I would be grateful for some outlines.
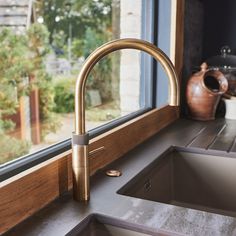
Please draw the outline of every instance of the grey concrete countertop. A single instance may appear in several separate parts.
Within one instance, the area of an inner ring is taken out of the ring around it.
[[[184,147],[194,151],[209,153],[219,153],[234,158],[236,157],[235,146],[236,122],[221,120],[213,122],[196,122],[188,120],[180,119],[150,139],[107,167],[98,171],[91,179],[91,199],[87,204],[74,202],[70,193],[59,198],[31,217],[9,231],[5,235],[41,235],[54,236],[65,235],[79,223],[83,219],[91,213],[97,213],[117,218],[125,221],[154,229],[159,229],[180,235],[225,236],[236,235],[236,218],[167,204],[150,201],[117,194],[117,191],[145,167],[155,160],[160,155],[172,146]],[[122,170],[122,176],[117,178],[109,177],[105,175],[105,171],[111,168]],[[228,147],[225,149],[220,148],[220,144],[216,145],[217,142],[224,142],[223,135],[227,141]],[[201,140],[204,145],[200,146]]]

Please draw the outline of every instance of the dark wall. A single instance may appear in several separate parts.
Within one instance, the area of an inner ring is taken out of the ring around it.
[[[182,76],[181,93],[181,105],[182,116],[188,115],[185,94],[187,83],[192,73],[200,68],[198,66],[208,58],[220,54],[221,47],[227,45],[231,48],[232,52],[236,55],[236,0],[185,0],[185,7],[184,30],[184,63]]]
[[[184,29],[184,59],[182,75],[181,92],[182,92],[181,97],[181,102],[182,114],[185,115],[187,114],[185,94],[186,89],[186,85],[188,80],[196,66],[200,65],[202,61],[203,37],[204,10],[203,2],[199,0],[186,0],[185,2],[185,6]]]
[[[203,43],[203,52],[202,59],[204,60],[212,56],[219,55],[220,53],[220,48],[225,45],[229,45],[233,53],[236,53],[236,0],[203,0],[204,8],[204,20]]]

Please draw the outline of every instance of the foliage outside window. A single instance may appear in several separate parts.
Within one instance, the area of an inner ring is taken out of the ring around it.
[[[126,32],[125,21],[133,22],[126,37],[141,37],[141,0],[136,1],[130,0],[137,5],[126,6],[125,0],[36,0],[33,5],[30,27],[20,33],[12,27],[4,28],[0,32],[0,59],[2,63],[0,67],[0,132],[2,136],[0,145],[5,148],[0,149],[0,164],[33,152],[70,137],[73,130],[74,94],[75,81],[85,58],[95,49],[104,43],[117,38],[124,37]],[[140,108],[139,93],[140,74],[139,70],[140,58],[138,54],[126,64],[123,53],[118,52],[101,60],[95,67],[87,81],[86,94],[86,122],[88,130],[92,129],[121,116],[135,111]],[[124,112],[121,107],[121,97],[132,97],[132,90],[123,85],[120,77],[126,75],[133,79],[136,87],[135,101],[130,103],[131,110]],[[22,7],[17,4],[9,10],[13,13]],[[24,124],[19,123],[19,117],[23,118]],[[131,21],[124,17],[132,17]],[[134,76],[133,73],[130,68],[135,72]]]
[[[48,44],[47,39],[49,34],[46,28],[40,24],[33,24],[28,31],[26,35],[17,35],[8,29],[4,29],[0,34],[0,57],[1,63],[0,67],[1,75],[0,98],[0,131],[1,135],[0,144],[2,148],[0,154],[1,155],[0,164],[28,153],[31,143],[27,141],[14,138],[9,133],[14,130],[15,124],[8,116],[15,114],[17,111],[21,97],[28,95],[33,88],[38,86],[40,94],[40,103],[42,127],[42,137],[46,132],[55,131],[58,124],[58,121],[54,118],[53,107],[54,109],[53,90],[50,82],[51,79],[44,69],[43,59],[47,53]],[[36,77],[37,79],[31,82],[30,77]]]

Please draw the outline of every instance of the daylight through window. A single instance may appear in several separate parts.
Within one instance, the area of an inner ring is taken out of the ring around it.
[[[0,144],[0,165],[42,149],[71,137],[74,126],[74,90],[76,78],[85,59],[92,51],[107,41],[120,38],[143,38],[143,27],[144,17],[142,0],[32,0],[0,0],[0,131],[1,135]],[[147,106],[144,100],[143,78],[141,74],[141,52],[133,50],[122,50],[107,57],[97,64],[88,79],[86,90],[86,110],[87,130],[93,129],[117,118],[131,114]]]

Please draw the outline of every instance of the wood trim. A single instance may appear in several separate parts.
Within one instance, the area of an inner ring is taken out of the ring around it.
[[[71,151],[69,151],[17,175],[5,181],[0,184],[0,234],[8,230],[25,219],[39,210],[72,187],[71,166]],[[159,110],[155,109],[139,117],[105,133],[91,140],[91,144],[89,145],[89,149],[92,150],[99,147],[104,146],[105,150],[95,154],[90,158],[91,174],[95,172],[99,168],[103,167],[126,153],[171,123],[179,117],[179,108],[167,106]]]
[[[60,192],[65,181],[65,180],[69,178],[65,176],[65,172],[63,170],[69,165],[66,165],[70,157],[71,152],[67,152],[62,154],[34,167],[23,172],[7,180],[0,183],[0,235],[36,212],[45,206],[50,202],[59,196]]]
[[[185,0],[176,0],[176,24],[175,43],[175,66],[177,73],[180,79],[182,76],[183,63],[184,45],[184,20],[185,4]],[[180,81],[181,83],[181,78]]]

